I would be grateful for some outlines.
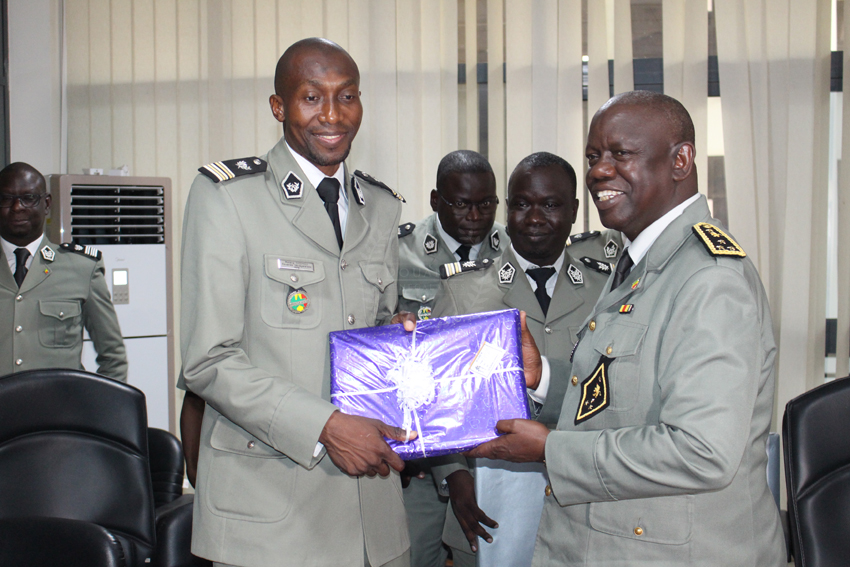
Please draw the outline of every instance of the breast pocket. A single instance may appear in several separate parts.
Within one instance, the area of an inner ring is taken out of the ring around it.
[[[396,281],[396,274],[390,271],[386,265],[382,263],[361,261],[358,264],[361,270],[363,276],[368,285],[363,286],[363,308],[368,321],[375,321],[381,297],[389,286]]]
[[[640,324],[628,322],[617,322],[608,324],[593,333],[592,344],[594,349],[599,356],[604,356],[612,360],[607,372],[610,392],[610,402],[607,411],[627,411],[635,406],[640,388],[640,376],[641,348],[647,327]]]
[[[262,284],[262,298],[261,313],[264,323],[275,328],[308,329],[317,327],[322,319],[323,301],[321,283],[326,278],[322,262],[310,259],[266,254],[264,258],[264,272]]]
[[[417,286],[409,286],[401,284],[402,288],[401,297],[409,302],[410,308],[417,315],[417,319],[422,320],[426,320],[430,318],[434,304],[437,288],[432,288]]]
[[[82,340],[82,325],[81,302],[74,300],[67,300],[63,301],[39,301],[39,308],[41,316],[39,324],[39,340],[43,346],[51,348],[71,348],[79,345]]]

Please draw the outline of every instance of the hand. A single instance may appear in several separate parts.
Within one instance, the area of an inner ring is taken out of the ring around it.
[[[549,432],[548,427],[536,421],[520,419],[502,420],[497,422],[497,429],[502,435],[496,439],[483,444],[465,453],[467,457],[498,459],[519,463],[524,462],[543,462],[545,457],[545,445]]]
[[[522,352],[526,385],[527,389],[536,390],[539,385],[542,373],[542,366],[541,355],[532,335],[528,329],[526,319],[526,313],[522,310],[520,313]]]
[[[446,477],[453,511],[470,545],[473,552],[477,552],[477,536],[482,538],[490,544],[493,540],[489,533],[482,528],[481,523],[491,528],[498,528],[497,522],[490,518],[478,507],[474,490],[474,479],[468,470],[458,470]]]
[[[391,324],[395,324],[402,323],[406,332],[412,332],[415,330],[416,322],[416,317],[413,313],[405,311],[401,311],[394,315],[391,321]]]
[[[426,476],[425,472],[416,460],[406,461],[405,466],[400,475],[402,488],[407,488],[413,478],[424,479]]]
[[[386,476],[390,474],[390,467],[400,472],[404,469],[404,462],[389,446],[383,437],[405,442],[406,434],[403,429],[385,424],[379,420],[345,414],[336,410],[327,421],[319,438],[320,442],[324,445],[329,456],[335,465],[348,475],[355,476],[365,475],[370,477],[377,475]],[[416,432],[410,432],[410,439],[416,439]]]

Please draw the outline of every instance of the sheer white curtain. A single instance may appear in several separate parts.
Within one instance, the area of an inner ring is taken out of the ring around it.
[[[727,194],[730,226],[758,267],[769,294],[779,346],[777,370],[777,406],[774,418],[781,419],[785,401],[823,382],[824,370],[827,177],[830,48],[829,44],[830,0],[797,1],[793,0],[739,2],[732,0],[716,0],[718,47],[723,114]]]

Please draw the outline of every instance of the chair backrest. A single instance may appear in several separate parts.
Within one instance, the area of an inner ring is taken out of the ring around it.
[[[106,528],[120,540],[131,564],[151,556],[155,543],[154,509],[148,455],[145,395],[134,387],[84,371],[65,369],[41,369],[11,374],[0,379],[0,518],[18,518],[28,516],[64,518],[91,522]]]
[[[814,389],[788,402],[783,421],[783,435],[789,523],[796,567],[815,567],[847,564],[850,551],[850,448],[850,377],[836,380]]]
[[[148,428],[148,440],[151,478],[153,486],[154,501],[156,507],[172,502],[182,495],[184,472],[184,457],[180,441],[170,432],[155,428]]]

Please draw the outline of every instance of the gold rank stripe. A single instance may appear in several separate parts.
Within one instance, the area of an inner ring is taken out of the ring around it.
[[[457,274],[461,272],[462,268],[460,262],[455,262],[453,263],[449,263],[445,265],[446,273],[447,278]]]
[[[235,176],[220,162],[215,162],[202,166],[209,171],[214,175],[221,181],[232,179]]]
[[[214,162],[212,165],[218,169],[222,173],[226,176],[224,180],[228,180],[234,178],[235,176],[229,168],[222,162]]]
[[[718,227],[706,222],[701,222],[693,225],[693,231],[700,239],[706,247],[710,254],[714,256],[726,256],[747,257],[746,253],[734,239]]]

